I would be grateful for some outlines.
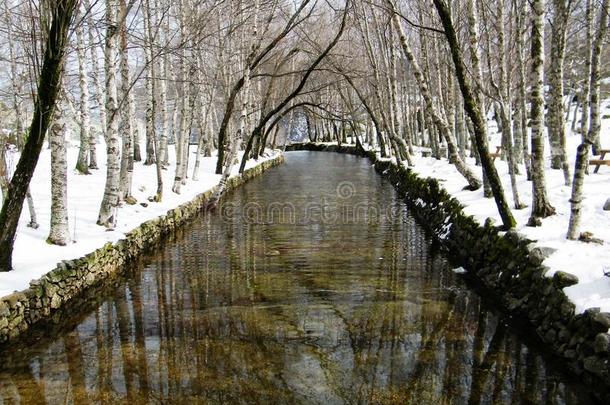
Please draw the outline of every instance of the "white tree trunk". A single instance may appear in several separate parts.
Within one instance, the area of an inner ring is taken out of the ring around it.
[[[159,82],[159,98],[160,108],[161,128],[161,132],[159,135],[159,147],[157,151],[157,158],[163,166],[167,160],[168,152],[168,144],[169,122],[168,110],[167,89],[166,79],[169,78],[169,63],[167,53],[159,59],[159,72],[164,76]],[[169,35],[169,28],[165,24],[166,28],[165,35]]]
[[[568,26],[569,9],[569,4],[566,4],[566,0],[553,0],[554,10],[552,28],[551,55],[549,80],[550,88],[550,95],[548,104],[547,123],[549,134],[551,150],[551,167],[554,169],[563,169],[565,185],[571,185],[569,166],[567,159],[565,125],[563,100],[564,96],[564,87],[563,83],[566,40],[566,34]]]
[[[180,57],[180,77],[181,89],[180,118],[176,140],[176,152],[179,157],[176,164],[174,182],[172,188],[173,193],[181,194],[181,185],[186,183],[186,173],[188,161],[188,156],[190,133],[190,128],[188,128],[188,122],[190,101],[189,80],[189,57],[186,50],[183,47]],[[184,0],[179,0],[180,16],[180,31],[182,40],[186,41],[186,28],[187,20],[185,2]]]
[[[97,224],[112,229],[116,223],[116,211],[118,207],[119,199],[120,173],[120,142],[116,74],[116,44],[118,31],[116,13],[117,7],[116,0],[106,0],[106,22],[107,26],[105,46],[106,94],[107,127],[106,136],[107,168],[104,195],[100,207]]]
[[[84,38],[83,23],[76,25],[77,47],[77,54],[79,71],[80,109],[80,120],[79,124],[80,138],[80,147],[76,166],[76,170],[82,174],[90,174],[89,167],[90,141],[91,136],[90,131],[91,122],[90,122],[89,87],[87,74],[86,47],[87,45]]]
[[[568,239],[578,239],[580,226],[583,195],[584,179],[588,164],[589,147],[595,143],[593,136],[597,130],[599,134],[599,103],[600,81],[600,60],[604,38],[607,31],[607,28],[610,0],[603,0],[600,10],[600,14],[599,23],[596,36],[592,46],[591,75],[590,73],[591,113],[589,131],[587,135],[583,137],[583,142],[578,146],[577,152],[572,189],[572,195],[570,200],[571,206],[571,214],[567,234]],[[588,18],[593,19],[592,12]]]
[[[93,81],[94,79],[95,94],[99,111],[100,126],[103,137],[106,138],[107,126],[107,118],[104,89],[100,81],[101,73],[100,72],[96,38],[94,36],[95,29],[91,11],[87,15],[88,37],[89,42],[92,71]],[[97,139],[97,135],[94,131],[90,131],[90,135],[91,135],[89,143],[90,148],[89,165],[89,169],[98,169],[96,149]],[[84,10],[91,10],[90,0],[83,0]]]
[[[548,200],[545,176],[544,135],[544,30],[545,0],[531,0],[531,10],[532,32],[531,39],[532,43],[531,50],[532,69],[530,102],[531,108],[531,122],[532,180],[532,210],[528,226],[540,226],[540,219],[554,214],[555,210]]]
[[[54,121],[49,131],[49,140],[51,148],[51,205],[50,230],[47,242],[51,244],[63,246],[67,245],[70,240],[68,221],[67,178],[67,167],[66,144],[65,136],[66,126],[60,104],[59,102],[55,109],[54,117]]]
[[[120,173],[120,185],[119,200],[132,204],[136,202],[131,193],[132,182],[134,163],[134,127],[133,118],[135,115],[135,108],[130,87],[129,60],[128,54],[126,25],[121,23],[120,32],[120,60],[121,82],[121,91],[122,107],[120,111],[121,124],[120,125],[120,131],[122,138],[122,151]],[[121,19],[126,12],[126,7],[125,0],[120,0]]]

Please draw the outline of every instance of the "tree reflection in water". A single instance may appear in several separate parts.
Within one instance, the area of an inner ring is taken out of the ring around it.
[[[232,192],[227,198],[237,205],[254,202],[263,205],[286,200],[300,208],[323,197],[332,202],[337,183],[350,180],[357,190],[350,203],[361,202],[391,208],[393,215],[372,222],[326,223],[319,221],[299,223],[253,223],[239,216],[229,219],[213,215],[201,218],[109,286],[93,291],[56,316],[59,322],[36,329],[29,338],[1,352],[0,397],[3,403],[281,403],[437,403],[441,404],[516,403],[586,403],[587,395],[547,364],[543,358],[507,327],[505,320],[484,306],[478,296],[469,290],[434,248],[387,183],[378,177],[365,160],[339,154],[291,153],[286,164]]]

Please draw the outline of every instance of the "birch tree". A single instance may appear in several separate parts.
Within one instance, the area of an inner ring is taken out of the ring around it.
[[[119,200],[124,201],[130,204],[135,204],[135,199],[131,194],[132,181],[134,165],[134,122],[135,110],[131,88],[131,84],[126,23],[121,23],[119,27],[120,53],[121,93],[121,98],[123,106],[120,110],[120,126],[119,130],[121,135],[122,141],[120,171],[120,179]],[[132,0],[128,8],[125,0],[119,0],[119,12],[123,19],[126,19],[130,7],[133,2]]]
[[[547,118],[548,128],[551,147],[551,169],[563,169],[565,185],[569,186],[571,182],[568,160],[567,161],[566,141],[563,98],[564,98],[564,65],[566,42],[566,36],[572,0],[553,0],[554,11],[552,23],[550,69],[549,81],[550,89]]]
[[[53,120],[49,133],[49,139],[51,150],[51,204],[50,231],[46,243],[63,246],[69,244],[70,238],[68,223],[67,174],[66,135],[67,124],[66,126],[65,114],[62,108],[60,101],[55,109]]]
[[[190,57],[187,53],[186,47],[184,45],[180,51],[179,70],[180,96],[180,117],[177,134],[175,139],[176,149],[176,164],[174,180],[172,191],[180,195],[181,185],[186,184],[186,180],[190,135],[190,128],[188,125],[188,118],[190,114],[190,93],[188,84],[190,71]],[[181,43],[185,44],[187,41],[187,32],[188,28],[187,15],[187,9],[185,0],[179,0],[178,5]]]
[[[531,43],[531,91],[530,95],[531,133],[532,187],[532,209],[528,226],[537,226],[541,225],[540,219],[555,214],[555,208],[551,205],[547,195],[545,169],[544,142],[544,61],[544,30],[545,0],[531,0],[531,22],[532,26]]]
[[[106,80],[105,85],[106,99],[105,108],[107,113],[106,136],[105,135],[107,162],[106,179],[104,193],[98,216],[97,224],[109,228],[114,228],[116,220],[116,212],[119,201],[120,171],[120,145],[118,99],[116,77],[116,62],[117,36],[120,29],[118,25],[117,14],[118,5],[116,0],[106,0],[106,8],[105,12],[106,24],[105,52],[104,56]]]
[[[94,85],[96,102],[98,109],[99,119],[99,123],[102,135],[105,140],[107,129],[106,107],[104,90],[100,78],[101,74],[99,66],[99,62],[97,42],[95,36],[96,28],[92,17],[90,0],[83,0],[83,5],[87,16],[88,38],[91,63],[91,71]],[[89,148],[90,146],[89,165],[89,169],[98,169],[96,143],[97,145],[97,135],[93,130],[90,133]]]
[[[578,239],[582,212],[583,191],[585,174],[588,166],[589,148],[595,145],[596,141],[595,137],[599,135],[600,128],[599,105],[600,84],[601,76],[600,68],[601,62],[601,53],[604,39],[607,29],[610,0],[602,0],[595,37],[592,45],[589,83],[590,91],[590,108],[589,129],[586,135],[583,136],[582,143],[578,146],[577,151],[572,188],[572,192],[570,201],[571,207],[571,213],[567,233],[567,238],[573,240]],[[591,3],[587,1],[587,18],[593,19],[593,14]],[[591,25],[591,20],[586,22]]]
[[[80,118],[79,122],[80,142],[80,146],[76,166],[76,170],[82,174],[90,174],[89,167],[89,159],[91,151],[90,147],[91,135],[91,129],[89,97],[89,85],[87,73],[86,46],[83,29],[83,22],[76,25],[76,32],[77,42],[76,46],[78,62],[78,69],[80,96]]]

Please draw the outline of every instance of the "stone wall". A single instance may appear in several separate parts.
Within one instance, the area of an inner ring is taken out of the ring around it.
[[[564,293],[562,289],[578,282],[577,278],[569,273],[557,272],[552,278],[545,275],[549,269],[541,263],[549,253],[548,249],[535,246],[533,242],[513,231],[503,232],[489,220],[482,226],[474,218],[463,213],[463,206],[443,189],[435,179],[418,177],[413,171],[400,167],[386,159],[378,159],[374,153],[362,151],[353,146],[310,144],[299,144],[287,147],[286,151],[297,150],[328,151],[366,156],[374,163],[376,171],[390,180],[410,208],[413,215],[424,228],[440,245],[449,259],[467,270],[466,276],[472,280],[477,288],[492,295],[506,311],[525,321],[552,353],[556,356],[587,384],[594,388],[594,392],[606,402],[610,401],[610,334],[610,315],[593,308],[582,314],[575,314],[575,306]]]
[[[52,270],[41,278],[30,283],[30,287],[20,292],[16,292],[0,299],[0,345],[20,335],[38,322],[49,320],[57,311],[89,288],[108,281],[126,269],[130,261],[134,260],[164,237],[171,234],[181,226],[192,219],[198,214],[215,191],[214,188],[201,194],[191,201],[168,211],[167,214],[145,222],[127,234],[125,238],[113,244],[109,243],[93,252],[79,259],[62,261]],[[283,162],[284,158],[281,155],[245,171],[241,176],[231,177],[227,183],[227,190],[237,187],[250,179],[259,175],[266,170]]]

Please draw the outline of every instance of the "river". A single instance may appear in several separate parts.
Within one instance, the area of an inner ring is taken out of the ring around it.
[[[285,163],[229,193],[215,212],[202,215],[137,263],[110,286],[92,292],[58,315],[59,323],[38,328],[22,341],[10,345],[0,353],[0,403],[183,403],[317,403],[321,404],[370,403],[464,404],[469,403],[590,403],[588,393],[548,359],[522,331],[475,293],[437,250],[387,181],[378,176],[365,158],[322,152],[289,152]]]

